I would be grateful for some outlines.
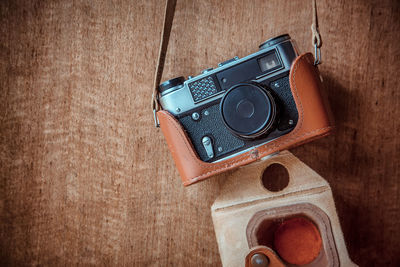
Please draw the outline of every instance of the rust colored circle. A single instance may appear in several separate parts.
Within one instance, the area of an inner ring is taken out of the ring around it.
[[[310,263],[316,259],[319,254],[322,247],[322,240],[319,231],[312,221],[302,217],[296,217],[285,221],[275,230],[274,241],[275,249],[282,259],[291,264],[300,265],[304,265]]]

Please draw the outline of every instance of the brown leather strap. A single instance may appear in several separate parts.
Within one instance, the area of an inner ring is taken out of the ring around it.
[[[312,26],[311,24],[312,36],[312,42],[313,46],[316,45],[319,49],[322,45],[322,40],[319,31],[318,24],[317,9],[316,4],[316,0],[313,0],[312,3],[313,21]]]
[[[163,25],[163,29],[161,35],[160,47],[159,48],[158,60],[154,77],[153,85],[152,102],[152,106],[154,117],[155,122],[155,126],[157,127],[159,126],[157,116],[156,118],[156,113],[159,109],[159,104],[157,98],[158,90],[158,86],[160,83],[162,76],[168,44],[174,16],[176,4],[176,0],[167,0],[166,2],[165,9]]]

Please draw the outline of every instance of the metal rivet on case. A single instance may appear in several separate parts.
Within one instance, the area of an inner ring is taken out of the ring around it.
[[[250,153],[251,157],[254,158],[258,158],[258,154],[259,154],[258,150],[252,150]]]
[[[276,87],[280,87],[279,83],[277,82],[275,82],[274,85]]]
[[[204,115],[207,116],[209,115],[209,111],[205,110],[207,111],[204,111]]]
[[[179,108],[180,107],[176,108],[176,112],[180,112],[182,110]]]
[[[251,266],[258,267],[265,267],[269,266],[269,260],[267,256],[263,254],[259,253],[255,253],[251,258]]]
[[[218,147],[218,151],[221,152],[223,151],[223,148],[222,147]]]

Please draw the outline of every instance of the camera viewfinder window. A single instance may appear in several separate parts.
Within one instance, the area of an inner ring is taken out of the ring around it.
[[[282,67],[282,65],[276,53],[272,53],[258,59],[258,61],[260,68],[262,72],[270,72],[270,71],[278,69]]]

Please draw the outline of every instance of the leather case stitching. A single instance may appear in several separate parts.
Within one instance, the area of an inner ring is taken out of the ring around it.
[[[220,171],[230,168],[238,167],[238,165],[227,165],[223,168],[219,168],[212,171],[210,171],[206,173],[204,173],[191,179],[188,179],[189,183],[185,182],[183,183],[186,185],[190,184],[197,181],[201,180],[201,178],[204,178],[209,175],[214,173],[218,173]],[[327,127],[325,127],[314,130],[310,132],[308,132],[300,136],[301,137],[312,135],[317,134],[315,133],[321,132],[325,133],[327,129],[332,129],[331,125]],[[269,150],[266,150],[263,152],[263,156],[258,157],[261,158],[264,156],[267,155],[271,152],[273,152],[273,148],[277,148],[279,146],[275,145],[274,147]],[[238,164],[247,160],[241,160],[243,161],[234,162]],[[280,148],[285,149],[284,145]],[[316,137],[320,136],[318,135],[314,136]],[[284,144],[289,143],[287,142],[285,143],[281,143]]]

